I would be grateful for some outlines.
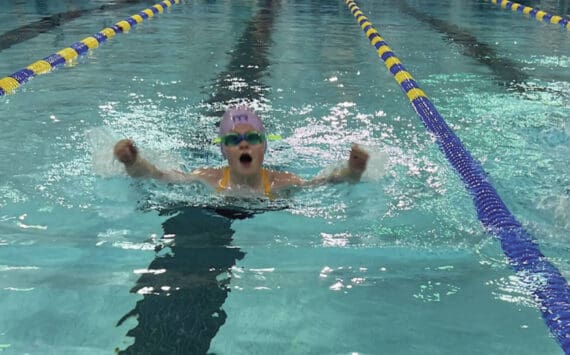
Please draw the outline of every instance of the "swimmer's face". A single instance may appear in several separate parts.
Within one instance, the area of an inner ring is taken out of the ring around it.
[[[245,176],[254,175],[259,173],[263,162],[266,142],[260,142],[256,144],[252,144],[245,139],[243,139],[238,144],[233,146],[229,145],[224,145],[224,150],[229,166],[233,173],[236,173]],[[238,124],[232,129],[230,133],[236,133],[239,135],[246,134],[249,132],[259,132],[252,126],[248,124]]]

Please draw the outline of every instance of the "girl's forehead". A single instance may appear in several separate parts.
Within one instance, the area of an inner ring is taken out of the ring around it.
[[[257,129],[253,126],[249,124],[239,123],[241,124],[237,124],[230,130],[233,132],[240,133],[244,133],[250,131],[257,131]]]

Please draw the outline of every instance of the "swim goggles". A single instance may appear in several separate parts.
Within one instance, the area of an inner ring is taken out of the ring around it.
[[[278,140],[282,137],[278,135],[266,135],[257,131],[249,131],[244,134],[240,134],[233,132],[231,132],[215,139],[214,139],[213,143],[221,143],[226,146],[236,146],[244,140],[248,143],[254,145],[260,144],[267,140]]]
[[[248,143],[254,145],[260,144],[265,141],[265,135],[259,132],[255,131],[249,131],[244,134],[240,134],[233,132],[227,134],[220,137],[221,143],[226,146],[236,146],[244,140]]]

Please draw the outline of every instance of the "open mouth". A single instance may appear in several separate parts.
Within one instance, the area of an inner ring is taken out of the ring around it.
[[[241,163],[248,164],[252,162],[252,158],[250,154],[245,153],[241,155],[239,159]]]

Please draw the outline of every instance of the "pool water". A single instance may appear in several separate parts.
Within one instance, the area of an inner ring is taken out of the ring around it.
[[[480,226],[470,197],[342,1],[186,1],[118,36],[70,65],[33,79],[0,102],[0,352],[20,354],[197,353],[236,354],[563,354],[544,323],[533,296],[507,262],[497,240]],[[566,278],[570,277],[570,173],[570,40],[566,30],[506,11],[486,1],[438,2],[367,0],[358,4],[486,172],[507,206],[536,240],[541,250]],[[229,201],[197,185],[178,186],[129,179],[111,154],[114,141],[132,137],[147,158],[163,168],[192,169],[206,165],[223,165],[219,147],[212,144],[220,114],[227,105],[247,100],[264,118],[268,131],[284,138],[270,144],[265,163],[271,168],[291,171],[308,179],[343,161],[354,141],[368,148],[372,159],[361,183],[325,186],[299,191],[287,199],[272,201]],[[0,19],[0,71],[4,77],[154,4],[150,1],[91,1],[16,1],[4,4]],[[567,1],[524,1],[526,5],[569,17]]]

